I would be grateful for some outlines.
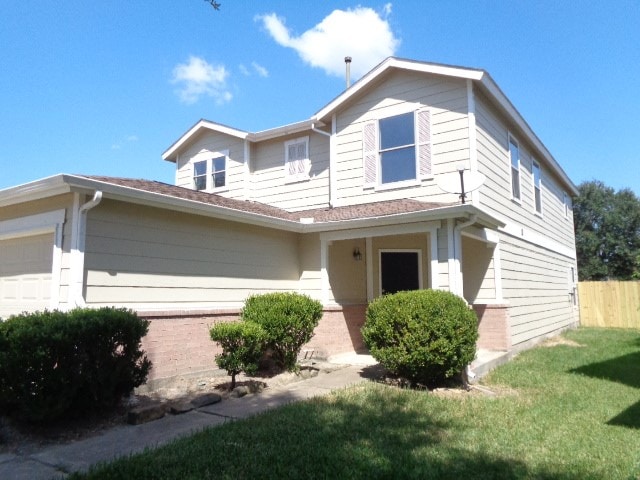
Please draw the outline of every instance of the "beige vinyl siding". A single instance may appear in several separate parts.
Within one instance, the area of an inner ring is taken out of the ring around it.
[[[462,261],[463,283],[463,293],[464,297],[470,304],[479,303],[495,303],[496,294],[494,277],[493,254],[494,250],[493,246],[484,242],[463,236],[462,239]]]
[[[509,313],[512,341],[514,346],[532,339],[570,326],[578,322],[578,310],[573,306],[569,292],[568,272],[574,264],[570,259],[506,235],[501,235],[501,262],[504,300],[510,305]]]
[[[300,260],[300,274],[299,291],[310,296],[315,299],[322,300],[321,260],[320,255],[321,244],[319,234],[304,234],[299,235],[298,244]]]
[[[309,132],[257,143],[252,146],[252,161],[251,188],[253,200],[268,204],[292,211],[324,207],[328,206],[329,198],[329,138],[320,134]],[[290,182],[285,178],[285,141],[301,137],[309,135],[309,151],[310,165],[309,180]]]
[[[453,172],[460,161],[468,161],[469,153],[466,82],[432,75],[404,72],[400,74],[391,74],[383,79],[379,85],[350,105],[337,116],[336,167],[337,195],[339,204],[354,204],[402,198],[412,198],[433,201],[452,202],[456,200],[455,195],[448,194],[439,189],[432,178],[422,181],[420,186],[384,190],[363,188],[362,129],[365,122],[417,110],[426,107],[431,110],[432,160],[432,174],[436,175],[447,172]]]
[[[86,302],[92,305],[118,305],[144,309],[169,308],[238,308],[249,294],[278,290],[297,290],[299,277],[296,235],[279,231],[147,207],[129,205],[104,199],[101,204],[89,212],[85,257],[86,279]]]
[[[567,219],[564,214],[563,192],[568,190],[562,187],[558,177],[552,173],[539,155],[532,153],[532,149],[518,133],[510,130],[508,125],[492,108],[484,96],[476,92],[476,116],[478,161],[479,171],[486,176],[486,180],[480,191],[480,204],[499,216],[508,224],[532,231],[553,241],[566,248],[574,249],[574,236],[572,214]],[[510,181],[510,166],[508,146],[509,132],[518,141],[520,150],[520,179],[521,203],[511,200]],[[541,184],[542,216],[535,212],[532,165],[534,160],[541,166]]]
[[[329,269],[330,299],[332,302],[344,305],[347,304],[362,304],[367,303],[366,261],[371,260],[366,255],[366,244],[364,239],[353,239],[333,242],[329,247]],[[362,256],[362,260],[358,261],[353,258],[353,251],[357,246]],[[372,260],[377,263],[377,257]]]
[[[210,159],[217,154],[228,151],[228,155],[226,167],[225,187],[215,192],[226,197],[244,199],[246,194],[245,187],[245,163],[244,140],[218,132],[207,131],[198,135],[186,151],[181,154],[176,164],[176,185],[186,188],[193,189],[193,163]]]

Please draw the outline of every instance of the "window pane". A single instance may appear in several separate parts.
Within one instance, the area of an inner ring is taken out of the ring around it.
[[[194,176],[197,176],[206,175],[206,161],[202,161],[194,163]]]
[[[207,161],[194,162],[194,188],[197,190],[206,190],[206,177]]]
[[[215,188],[224,187],[225,185],[225,175],[226,177],[224,170],[223,171],[217,172],[212,175],[213,181],[213,187]]]
[[[535,191],[535,201],[536,211],[539,213],[541,213],[542,209],[541,202],[541,193],[539,188],[536,188]]]
[[[219,158],[214,158],[212,162],[213,166],[212,170],[213,172],[217,172],[224,171],[225,169],[225,157],[217,157]]]
[[[414,179],[416,178],[416,170],[415,147],[410,147],[384,152],[381,153],[381,183],[388,183]]]
[[[512,167],[512,194],[513,198],[520,199],[520,192],[519,175],[519,171],[516,169]]]
[[[414,128],[414,114],[412,112],[379,120],[380,134],[380,148],[383,150],[400,146],[413,145],[415,141]]]
[[[195,189],[198,190],[205,190],[206,188],[206,176],[197,176],[199,177],[194,177],[194,181]]]

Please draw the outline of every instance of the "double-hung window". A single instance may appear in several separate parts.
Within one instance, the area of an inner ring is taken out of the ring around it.
[[[422,109],[384,118],[364,124],[363,131],[363,159],[364,181],[365,187],[378,187],[401,185],[405,182],[413,182],[431,175],[431,137],[430,126],[431,118],[429,109]]]
[[[518,143],[514,139],[510,137],[509,140],[510,167],[511,171],[511,188],[512,198],[519,201],[521,200],[520,185],[520,155]]]
[[[216,154],[210,158],[203,160],[193,162],[193,179],[194,189],[200,191],[207,191],[209,192],[223,189],[226,185],[227,152]]]
[[[309,158],[309,137],[307,136],[285,142],[285,181],[290,182],[300,181],[309,179],[309,167],[310,163]]]
[[[542,203],[541,180],[541,171],[540,166],[537,162],[533,161],[532,166],[534,198],[535,212],[542,215]]]
[[[416,153],[414,124],[414,112],[407,113],[379,120],[380,148],[380,182],[383,184],[416,179]]]

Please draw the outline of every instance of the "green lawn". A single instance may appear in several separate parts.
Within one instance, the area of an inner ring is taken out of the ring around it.
[[[640,479],[640,331],[580,328],[563,337],[583,346],[562,345],[538,348],[525,352],[484,379],[482,385],[499,393],[495,396],[469,395],[447,398],[419,391],[402,390],[377,384],[368,384],[342,391],[330,396],[292,405],[249,419],[210,429],[162,448],[115,462],[76,478],[120,479],[293,478],[358,478],[591,479]]]

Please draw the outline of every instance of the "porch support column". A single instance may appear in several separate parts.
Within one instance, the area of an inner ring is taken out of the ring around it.
[[[495,293],[496,303],[503,303],[502,278],[501,264],[500,247],[500,243],[496,243],[494,247],[493,256],[494,277]]]
[[[447,235],[448,257],[448,275],[449,291],[455,294],[458,294],[458,285],[457,287],[458,274],[460,270],[460,265],[459,260],[456,254],[456,241],[455,236],[456,232],[454,219],[447,219]]]
[[[320,269],[321,291],[321,301],[324,306],[328,305],[329,301],[329,289],[328,264],[328,248],[330,243],[325,237],[321,235],[320,240]]]
[[[365,237],[366,247],[365,258],[366,264],[367,286],[367,301],[370,302],[373,300],[374,296],[373,264],[375,260],[373,251],[372,242],[372,237]]]
[[[439,273],[438,250],[438,228],[434,226],[427,230],[429,237],[430,252],[429,275],[429,288],[436,290],[441,289],[439,282]]]

